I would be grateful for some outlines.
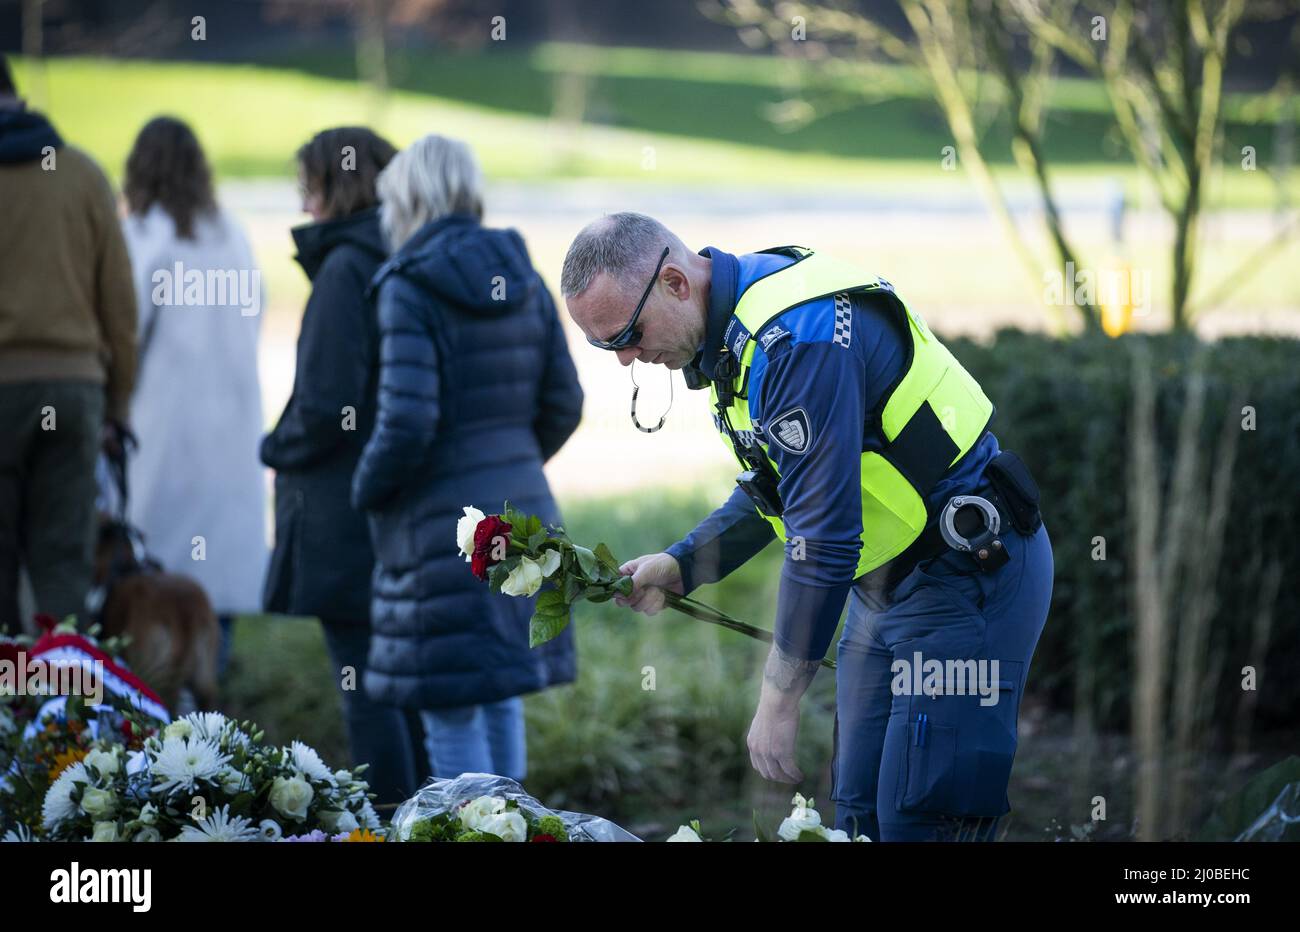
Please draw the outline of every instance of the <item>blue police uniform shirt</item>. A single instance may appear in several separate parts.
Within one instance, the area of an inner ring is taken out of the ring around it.
[[[778,470],[786,541],[774,631],[775,642],[784,654],[808,660],[825,657],[855,577],[861,542],[861,452],[882,449],[883,437],[866,427],[867,414],[899,376],[906,361],[905,344],[880,296],[852,295],[849,307],[835,308],[833,297],[807,302],[787,310],[757,332],[747,392],[752,422]],[[737,486],[728,500],[667,551],[678,560],[686,592],[725,577],[775,538],[771,525],[759,514],[750,498]],[[748,334],[733,315],[740,296],[751,283],[795,261],[787,256],[764,254],[732,255],[710,246],[700,252],[713,260],[705,342],[693,364],[713,380],[723,347],[742,348]],[[928,501],[932,516],[953,495],[974,490],[986,465],[1000,450],[991,431],[937,484]],[[792,558],[796,538],[803,540],[803,559]]]

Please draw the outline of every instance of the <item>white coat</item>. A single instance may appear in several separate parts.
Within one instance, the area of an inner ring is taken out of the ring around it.
[[[193,240],[177,238],[174,220],[156,204],[145,215],[131,215],[124,224],[140,312],[141,359],[131,409],[131,425],[140,445],[129,463],[129,520],[144,533],[146,549],[169,571],[191,576],[205,588],[218,615],[260,611],[262,581],[267,558],[265,480],[258,452],[264,425],[258,369],[257,348],[263,300],[260,273],[242,228],[224,211],[196,220]]]

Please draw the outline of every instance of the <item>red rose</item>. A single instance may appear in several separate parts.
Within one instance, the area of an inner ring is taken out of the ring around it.
[[[489,515],[477,524],[474,534],[474,549],[471,559],[471,568],[474,575],[483,582],[488,580],[487,572],[489,568],[501,561],[492,554],[494,540],[498,537],[509,537],[512,527],[498,516]]]
[[[552,834],[542,833],[534,836],[530,841],[533,842],[557,842],[557,840]]]
[[[59,621],[53,616],[47,613],[39,613],[34,616],[34,620],[41,629],[46,632],[52,631]]]

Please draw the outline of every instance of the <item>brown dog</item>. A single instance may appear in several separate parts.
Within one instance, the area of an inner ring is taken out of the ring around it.
[[[199,710],[215,710],[217,699],[217,661],[220,639],[219,625],[210,602],[202,587],[186,576],[163,571],[155,561],[138,558],[131,530],[121,522],[101,515],[95,566],[95,587],[104,594],[101,611],[101,626],[105,636],[126,636],[130,639],[123,653],[132,670],[153,688],[174,715],[182,688],[190,689]]]

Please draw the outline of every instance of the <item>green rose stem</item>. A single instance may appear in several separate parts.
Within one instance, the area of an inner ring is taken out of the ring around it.
[[[735,619],[724,613],[709,606],[668,590],[664,590],[666,604],[674,609],[695,619],[730,629],[749,636],[754,639],[768,643],[773,642],[773,633]],[[836,669],[835,661],[823,658],[820,663],[826,668]]]
[[[516,511],[507,502],[502,514],[485,517],[501,520],[510,527],[506,558],[496,562],[488,571],[491,589],[511,595],[533,595],[545,580],[554,586],[539,593],[530,627],[530,646],[535,647],[554,638],[567,626],[572,604],[579,600],[603,602],[618,594],[629,596],[632,590],[631,576],[620,575],[618,561],[603,543],[589,549],[575,545],[560,527],[547,529],[538,517]],[[685,596],[664,589],[666,605],[694,619],[729,629],[766,643],[772,643],[774,638],[771,632],[738,620],[716,609]],[[548,573],[533,572],[532,585],[512,583],[510,577],[524,559],[535,562],[545,559],[544,550],[555,550],[554,557],[559,565]],[[819,663],[829,669],[837,669],[834,661],[824,658]],[[468,553],[467,544],[461,542],[461,553]],[[503,590],[503,584],[509,584],[517,591]]]

